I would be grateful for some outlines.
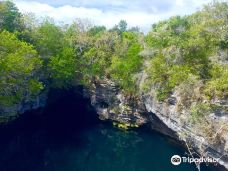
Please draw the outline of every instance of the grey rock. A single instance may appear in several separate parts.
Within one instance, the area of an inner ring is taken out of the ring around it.
[[[105,120],[111,120],[119,123],[140,125],[145,124],[150,124],[151,128],[176,139],[183,142],[187,140],[194,148],[198,152],[204,155],[211,157],[222,157],[219,161],[221,165],[228,169],[228,133],[223,134],[223,143],[219,144],[212,144],[204,137],[196,132],[193,128],[194,127],[187,122],[184,122],[189,115],[188,111],[182,110],[181,113],[178,109],[178,98],[175,93],[168,98],[166,102],[158,102],[151,94],[147,94],[131,97],[130,97],[123,92],[114,82],[106,78],[102,80],[98,80],[94,81],[93,86],[86,91],[87,96],[91,97],[91,102],[98,114],[100,119]],[[219,111],[216,113],[214,113],[209,116],[212,119],[217,119],[218,121],[222,121],[226,123],[228,118],[226,112],[228,111]],[[216,102],[222,104],[226,102]]]
[[[47,95],[47,91],[46,91],[44,92],[43,92],[39,95],[32,99],[26,101],[20,102],[22,103],[15,104],[11,106],[1,106],[0,104],[0,124],[5,124],[10,121],[13,120],[24,113],[31,110],[41,108],[39,107],[44,107],[46,105]]]

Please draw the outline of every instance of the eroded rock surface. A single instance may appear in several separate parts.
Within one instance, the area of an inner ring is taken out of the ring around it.
[[[144,94],[136,97],[128,96],[121,91],[113,82],[108,79],[102,80],[97,80],[93,83],[93,87],[89,91],[89,96],[90,96],[92,105],[94,106],[98,114],[100,119],[104,120],[108,119],[119,123],[131,125],[141,125],[146,123],[151,125],[152,128],[162,133],[182,141],[186,141],[188,145],[194,147],[201,155],[219,158],[221,157],[220,164],[224,166],[228,169],[228,133],[221,128],[216,128],[219,132],[219,141],[217,136],[213,137],[219,142],[213,142],[211,141],[201,133],[200,134],[201,130],[198,130],[192,125],[188,122],[189,115],[188,111],[184,110],[180,110],[178,107],[178,102],[179,98],[177,94],[174,94],[164,102],[160,102],[150,94]],[[210,122],[218,123],[218,127],[223,123],[225,127],[228,122],[228,118],[227,111],[217,111],[216,113],[212,113],[207,117],[212,121]],[[218,102],[222,105],[227,105],[226,102]]]

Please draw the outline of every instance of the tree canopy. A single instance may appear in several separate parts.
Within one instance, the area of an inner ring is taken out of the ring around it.
[[[57,25],[51,18],[46,18],[42,20],[38,19],[32,14],[21,14],[13,3],[9,1],[0,2],[0,3],[0,108],[6,105],[15,105],[21,103],[27,102],[44,91],[53,88],[66,88],[78,85],[91,86],[94,80],[107,78],[115,82],[125,93],[137,95],[143,93],[153,90],[154,96],[160,101],[165,101],[175,92],[186,92],[186,97],[182,105],[190,109],[194,107],[193,101],[197,99],[199,101],[206,101],[210,106],[210,101],[214,99],[226,99],[228,95],[228,69],[227,65],[228,35],[227,29],[228,21],[228,4],[225,2],[215,2],[206,6],[201,10],[189,16],[175,16],[163,21],[154,24],[148,34],[144,34],[140,32],[138,27],[128,28],[126,21],[122,20],[110,30],[102,26],[95,26],[87,21],[77,20],[72,24],[68,25]],[[198,95],[191,93],[187,93],[190,87],[200,87],[200,92]],[[139,77],[142,72],[145,76],[143,86],[138,85]],[[195,109],[191,111],[199,111]]]

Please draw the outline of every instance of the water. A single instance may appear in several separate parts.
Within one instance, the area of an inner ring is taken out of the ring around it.
[[[95,113],[89,105],[88,100],[83,99],[78,92],[58,92],[54,91],[51,96],[54,100],[57,94],[60,98],[55,102],[49,102],[48,107],[43,111],[37,111],[26,115],[10,125],[6,126],[0,128],[0,170],[3,171],[197,171],[194,165],[186,164],[181,164],[178,166],[173,166],[170,162],[170,157],[175,154],[182,156],[185,155],[183,150],[169,139],[155,132],[144,128],[125,131],[115,128],[109,123],[99,121]],[[215,171],[215,168],[205,166],[201,171]]]

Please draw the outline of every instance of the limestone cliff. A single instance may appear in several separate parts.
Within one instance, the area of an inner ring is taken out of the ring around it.
[[[138,96],[127,96],[114,83],[108,79],[101,80],[96,80],[92,85],[89,91],[91,102],[94,107],[99,115],[99,118],[104,120],[106,119],[130,126],[135,125],[150,124],[152,128],[165,134],[172,137],[184,142],[185,141],[202,155],[206,156],[215,157],[221,157],[220,164],[224,166],[228,169],[228,132],[222,129],[227,126],[228,120],[227,111],[218,111],[215,113],[211,113],[208,117],[209,120],[214,123],[214,128],[216,125],[218,132],[214,136],[215,141],[213,141],[202,133],[202,130],[199,130],[193,125],[188,122],[189,115],[188,111],[183,109],[181,111],[178,106],[178,102],[180,98],[178,93],[174,93],[169,99],[163,102],[159,102],[152,94],[153,93],[142,94]],[[226,104],[221,102],[221,105],[228,105]]]
[[[15,119],[16,118],[20,115],[26,112],[31,110],[41,108],[39,107],[44,107],[46,105],[47,95],[47,90],[39,95],[33,98],[34,99],[25,100],[17,104],[9,106],[1,106],[1,103],[0,106],[0,124],[5,124],[10,121]]]

